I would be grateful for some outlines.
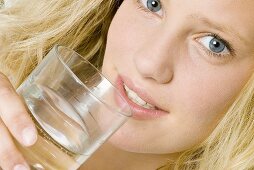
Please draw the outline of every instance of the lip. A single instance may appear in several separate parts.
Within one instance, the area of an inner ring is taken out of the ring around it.
[[[158,118],[162,116],[168,115],[169,113],[160,109],[156,107],[156,109],[148,109],[141,106],[140,106],[129,99],[124,88],[124,84],[127,86],[136,93],[145,101],[155,106],[156,106],[155,102],[141,89],[135,86],[128,77],[124,77],[119,75],[117,78],[116,83],[117,87],[119,90],[122,96],[132,109],[132,118],[139,120],[146,120]],[[120,102],[122,101],[117,101]]]

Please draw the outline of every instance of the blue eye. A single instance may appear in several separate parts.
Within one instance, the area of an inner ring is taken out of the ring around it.
[[[219,53],[223,52],[226,47],[226,45],[222,44],[224,43],[219,40],[215,38],[214,38],[210,41],[209,46],[210,48],[213,52],[217,53]]]
[[[153,12],[157,12],[161,10],[161,5],[160,0],[147,0],[147,8],[151,11]]]
[[[221,54],[226,55],[224,54],[229,54],[230,52],[225,42],[224,41],[219,39],[214,36],[204,36],[206,37],[199,38],[198,41],[206,48],[210,51],[217,54]]]
[[[150,12],[155,13],[161,16],[162,16],[163,12],[162,14],[162,5],[160,1],[161,0],[137,0],[138,4],[139,2],[139,7],[142,9],[146,12]]]

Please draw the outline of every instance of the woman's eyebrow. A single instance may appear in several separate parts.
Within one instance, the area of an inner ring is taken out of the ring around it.
[[[198,21],[209,27],[214,28],[221,31],[225,33],[229,33],[234,36],[234,39],[238,39],[236,40],[246,43],[248,42],[235,30],[226,26],[221,25],[217,23],[212,22],[212,21],[205,17],[203,17],[198,14],[190,14],[192,15],[188,15],[187,18],[189,19]]]

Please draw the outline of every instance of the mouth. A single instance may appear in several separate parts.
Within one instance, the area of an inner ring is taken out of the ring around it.
[[[117,85],[120,92],[123,97],[127,102],[131,108],[133,112],[132,114],[132,118],[139,120],[144,120],[155,119],[169,114],[168,112],[164,111],[156,106],[155,102],[142,90],[134,86],[131,81],[127,78],[123,79],[120,75],[117,79]]]
[[[123,84],[125,90],[125,94],[126,93],[128,98],[134,103],[138,105],[147,109],[150,109],[155,110],[156,108],[157,107],[153,105],[149,103],[148,103],[138,96],[138,94],[136,93],[127,86],[128,85]]]

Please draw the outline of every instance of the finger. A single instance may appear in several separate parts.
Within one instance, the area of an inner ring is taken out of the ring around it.
[[[2,119],[2,120],[9,130],[14,137],[21,143],[26,146],[28,146],[32,145],[36,142],[37,138],[37,132],[34,124],[26,109],[26,108],[20,97],[12,86],[10,82],[4,75],[0,74],[0,115]]]
[[[29,170],[29,167],[22,155],[17,149],[8,130],[1,120],[0,121],[0,133],[1,137],[0,144],[0,164],[3,170]]]

